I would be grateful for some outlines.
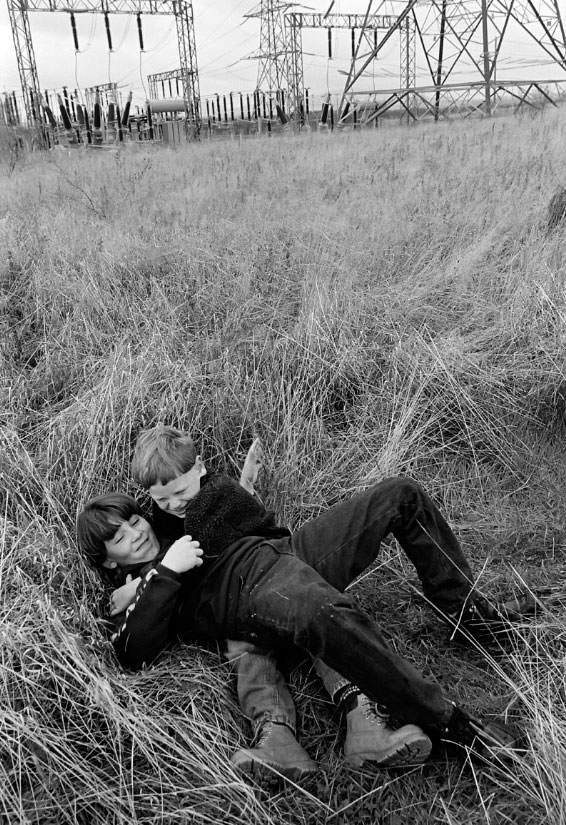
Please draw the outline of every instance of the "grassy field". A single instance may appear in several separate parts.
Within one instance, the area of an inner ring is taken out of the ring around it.
[[[539,116],[335,135],[315,135],[189,146],[177,151],[147,146],[102,153],[60,150],[31,156],[3,155],[0,161],[1,549],[0,820],[8,825],[222,823],[227,825],[422,824],[561,825],[566,821],[565,596],[566,228],[547,231],[547,206],[557,186],[566,183],[566,114],[562,109]],[[442,683],[451,697],[487,717],[501,716],[521,725],[530,743],[524,759],[486,766],[440,750],[420,769],[375,772],[350,770],[342,762],[343,725],[302,656],[282,662],[298,705],[301,742],[325,770],[310,786],[264,789],[242,782],[228,760],[250,733],[237,707],[231,673],[214,650],[176,648],[147,672],[128,674],[117,667],[101,618],[107,596],[98,577],[78,556],[74,538],[75,513],[89,496],[115,488],[137,493],[127,476],[131,449],[138,431],[163,420],[193,432],[209,465],[235,472],[255,434],[261,436],[269,458],[261,493],[287,525],[294,527],[329,505],[387,475],[405,473],[421,481],[446,511],[472,561],[481,589],[495,597],[530,587],[544,605],[536,624],[524,627],[511,654],[494,660],[454,645],[415,592],[415,575],[392,542],[377,569],[353,589],[360,601],[385,627],[397,649]]]

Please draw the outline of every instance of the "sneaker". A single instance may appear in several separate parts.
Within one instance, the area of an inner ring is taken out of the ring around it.
[[[484,756],[489,755],[498,757],[524,754],[521,735],[509,725],[501,722],[485,721],[475,717],[454,704],[450,719],[440,734],[440,739],[446,742],[460,745],[473,750],[477,754]]]
[[[536,600],[529,594],[525,594],[503,603],[491,604],[487,599],[477,596],[466,602],[462,608],[450,614],[443,614],[442,618],[453,628],[451,636],[451,640],[468,645],[478,645],[482,647],[503,647],[517,639],[517,631],[513,627],[513,623],[521,622],[528,616],[534,616],[536,612]]]
[[[290,728],[284,724],[267,721],[261,726],[254,748],[237,750],[230,759],[231,763],[242,772],[249,775],[258,780],[270,774],[273,779],[273,772],[293,781],[297,782],[319,771],[317,765],[308,755],[298,742]]]
[[[406,725],[396,730],[390,727],[388,715],[380,710],[376,704],[363,694],[357,694],[346,716],[347,724],[347,732],[344,747],[345,758],[350,765],[359,768],[368,763],[385,767],[402,767],[424,763],[429,756],[432,746],[431,739],[416,725]]]

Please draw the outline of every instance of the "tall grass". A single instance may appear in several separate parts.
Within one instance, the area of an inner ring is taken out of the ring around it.
[[[563,823],[566,809],[563,645],[565,344],[564,229],[547,232],[546,205],[565,177],[563,111],[534,118],[457,123],[416,129],[187,146],[176,151],[131,146],[117,153],[59,152],[0,160],[0,331],[2,389],[0,553],[1,609],[0,812],[8,823],[323,823]],[[230,753],[247,739],[228,669],[213,650],[175,649],[147,673],[121,672],[105,635],[103,584],[78,556],[73,533],[76,513],[88,496],[111,489],[135,491],[127,474],[131,449],[139,429],[163,420],[192,431],[209,465],[235,472],[255,434],[261,436],[269,458],[261,494],[291,528],[383,476],[404,472],[422,481],[442,505],[459,534],[485,591],[495,596],[530,586],[545,606],[537,623],[522,629],[515,654],[496,661],[454,647],[414,592],[415,576],[392,544],[378,569],[354,588],[362,604],[384,624],[398,650],[444,683],[448,694],[485,716],[504,714],[522,726],[530,740],[526,757],[511,764],[480,765],[438,752],[428,765],[408,772],[351,772],[341,763],[341,725],[307,666],[293,658],[283,663],[298,703],[301,741],[327,772],[309,788],[286,788],[270,795],[241,781],[229,764]]]

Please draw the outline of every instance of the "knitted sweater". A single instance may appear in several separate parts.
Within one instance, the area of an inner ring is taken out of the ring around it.
[[[229,546],[246,537],[255,536],[267,539],[281,538],[290,535],[288,530],[277,525],[274,513],[265,509],[256,498],[248,493],[240,484],[227,476],[210,476],[197,495],[188,502],[185,513],[184,532],[199,541],[204,553],[204,560],[217,558]]]

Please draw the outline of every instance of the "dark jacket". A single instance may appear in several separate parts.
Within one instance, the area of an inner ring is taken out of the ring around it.
[[[218,639],[233,638],[236,634],[236,614],[241,582],[255,576],[260,567],[262,575],[277,559],[277,553],[268,542],[290,536],[289,531],[277,525],[274,516],[236,482],[224,476],[210,476],[196,497],[190,501],[186,513],[184,531],[180,529],[181,520],[160,511],[156,515],[155,532],[168,546],[185,532],[200,541],[203,551],[203,566],[179,575],[162,564],[163,551],[154,562],[125,571],[135,576],[143,576],[134,602],[119,619],[112,641],[121,662],[127,667],[136,669],[151,663],[171,639],[178,637],[187,642],[197,639]]]

